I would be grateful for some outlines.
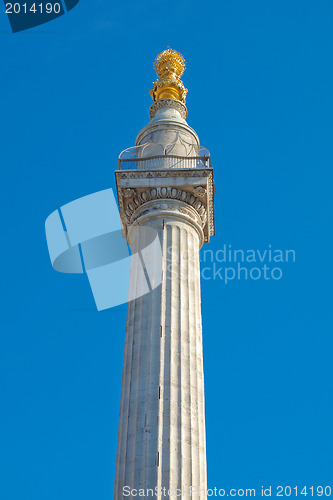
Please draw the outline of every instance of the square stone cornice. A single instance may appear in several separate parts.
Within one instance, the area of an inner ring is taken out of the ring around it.
[[[200,215],[204,222],[203,228],[204,236],[204,241],[208,242],[211,236],[215,235],[214,210],[214,190],[213,169],[191,169],[139,170],[117,170],[115,173],[119,206],[123,236],[127,237],[128,228],[131,223],[131,214],[137,207],[149,202],[151,190],[156,190],[156,197],[160,199],[177,199],[192,206]]]

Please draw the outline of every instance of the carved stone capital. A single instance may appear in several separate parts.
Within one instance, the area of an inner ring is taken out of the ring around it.
[[[133,189],[133,196],[128,197],[129,188],[122,189],[123,196],[128,198],[131,201],[125,202],[124,209],[125,212],[127,225],[132,224],[138,217],[142,205],[146,205],[155,200],[160,200],[159,204],[154,203],[154,207],[158,206],[160,210],[165,210],[169,208],[174,211],[179,205],[168,205],[166,202],[170,200],[176,201],[180,201],[182,206],[178,209],[184,212],[186,205],[190,205],[195,210],[191,212],[195,217],[196,221],[202,228],[205,226],[207,217],[205,204],[190,192],[182,189],[178,189],[174,187],[168,187],[164,186],[160,187],[154,187],[143,191],[135,197]]]
[[[181,218],[197,227],[202,242],[207,242],[214,233],[214,223],[213,200],[214,191],[213,182],[213,173],[211,169],[172,169],[168,170],[152,171],[126,170],[116,171],[116,178],[120,213],[124,236],[126,237],[130,226],[145,218],[157,217],[166,218],[171,217]]]

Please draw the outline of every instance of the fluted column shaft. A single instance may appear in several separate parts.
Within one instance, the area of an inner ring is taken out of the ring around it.
[[[115,500],[123,499],[124,487],[148,490],[185,490],[188,496],[191,487],[202,492],[192,492],[192,499],[206,499],[206,457],[201,312],[199,250],[202,243],[201,230],[196,223],[176,210],[174,215],[160,208],[138,218],[128,229],[128,239],[132,252],[132,260],[130,278],[130,297],[134,297],[128,305],[119,426],[115,488]],[[151,290],[144,295],[143,277],[147,278]],[[155,245],[151,244],[153,233],[156,237]],[[185,205],[179,201],[178,207]],[[177,498],[186,498],[185,494]]]

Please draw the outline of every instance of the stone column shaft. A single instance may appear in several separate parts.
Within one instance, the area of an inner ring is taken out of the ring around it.
[[[174,490],[183,488],[189,491],[190,487],[206,490],[206,458],[201,313],[199,249],[202,242],[202,230],[195,224],[176,214],[173,218],[168,211],[160,208],[163,204],[155,214],[132,225],[129,230],[128,239],[133,254],[130,278],[130,290],[135,298],[129,302],[127,321],[120,411],[115,490],[115,499],[123,499],[123,487],[148,489],[163,488]],[[144,256],[145,272],[153,289],[141,297],[142,274],[140,254]],[[151,234],[155,234],[160,244],[160,252],[156,252],[156,247],[150,247]],[[193,494],[193,498],[200,499],[206,498],[205,494]],[[183,208],[184,202],[177,202],[177,208]]]

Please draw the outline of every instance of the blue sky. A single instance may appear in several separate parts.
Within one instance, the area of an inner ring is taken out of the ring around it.
[[[0,157],[2,168],[2,297],[0,367],[0,499],[5,500],[103,500],[112,499],[126,312],[125,306],[97,313],[86,278],[55,273],[49,261],[44,232],[44,220],[55,208],[80,197],[115,185],[114,177],[119,151],[134,145],[136,134],[148,123],[149,94],[155,75],[152,64],[156,55],[169,46],[183,53],[188,64],[183,79],[188,90],[188,121],[211,152],[216,186],[216,235],[207,247],[215,252],[227,244],[236,249],[295,249],[296,261],[284,265],[281,280],[234,280],[226,284],[220,279],[202,281],[202,300],[206,405],[208,485],[223,488],[258,488],[271,486],[331,486],[333,453],[332,298],[332,169],[333,3],[329,0],[281,0],[161,1],[121,2],[81,0],[70,13],[38,28],[12,35],[3,5],[0,12],[2,116]]]

